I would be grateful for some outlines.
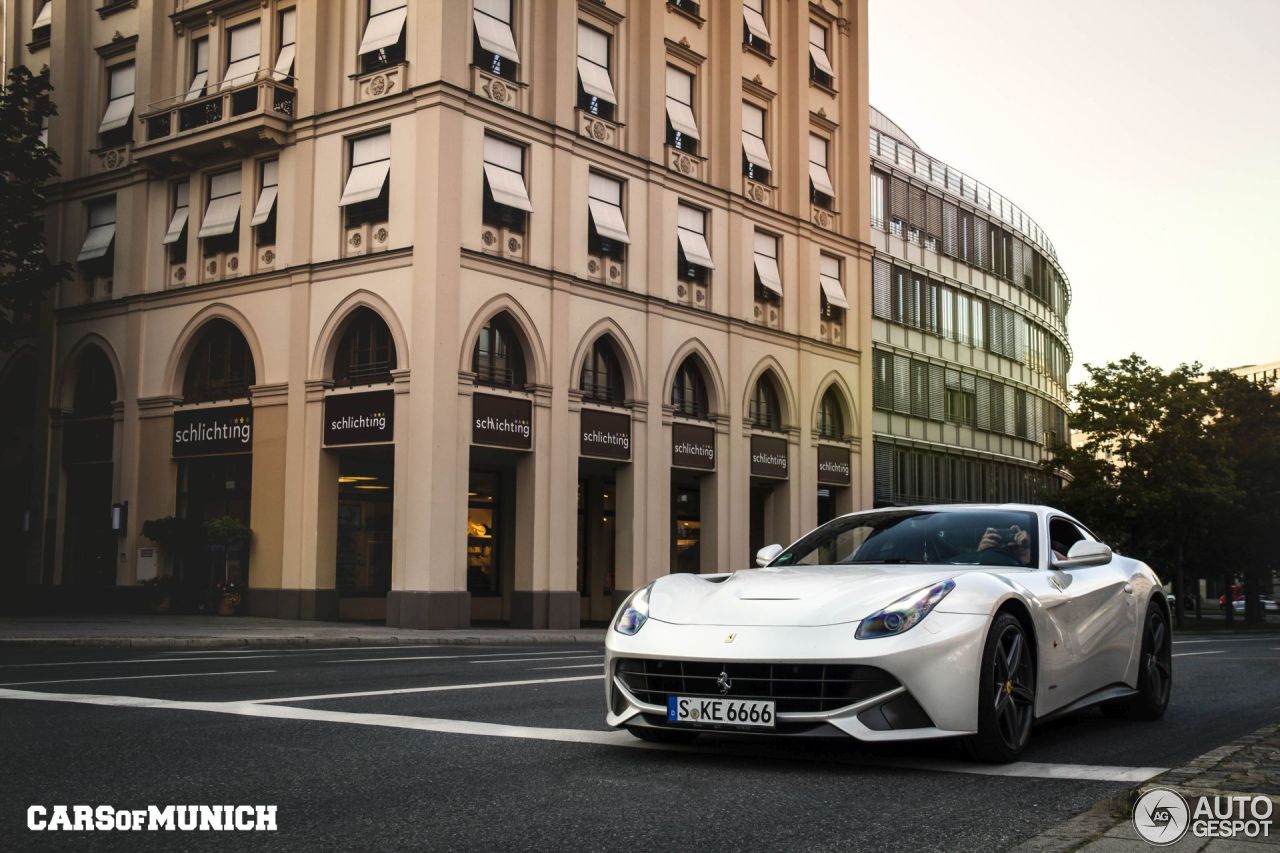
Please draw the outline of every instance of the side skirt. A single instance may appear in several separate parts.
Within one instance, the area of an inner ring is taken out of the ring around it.
[[[1037,723],[1045,722],[1077,711],[1114,700],[1127,698],[1138,694],[1137,690],[1123,683],[1117,684],[1102,688],[1048,714],[1036,719]]]

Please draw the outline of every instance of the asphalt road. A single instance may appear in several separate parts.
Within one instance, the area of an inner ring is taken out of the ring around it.
[[[1038,728],[1022,764],[995,768],[968,766],[948,743],[874,749],[843,742],[777,742],[710,739],[696,747],[652,747],[604,727],[599,646],[422,647],[154,652],[46,648],[0,649],[0,840],[11,850],[278,849],[282,850],[683,849],[736,851],[766,849],[1002,850],[1093,805],[1140,768],[1171,768],[1274,720],[1280,712],[1280,636],[1243,638],[1179,637],[1175,645],[1175,688],[1169,713],[1158,723],[1111,722],[1092,710]],[[142,809],[151,804],[276,804],[276,833],[35,833],[25,829],[28,805],[84,804]]]

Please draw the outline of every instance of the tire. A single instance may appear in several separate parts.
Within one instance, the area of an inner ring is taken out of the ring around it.
[[[1143,625],[1142,641],[1137,680],[1137,694],[1125,700],[1104,705],[1101,710],[1107,717],[1149,721],[1160,719],[1167,709],[1171,693],[1172,679],[1171,650],[1171,630],[1164,610],[1153,600],[1148,606]]]
[[[1029,739],[1034,716],[1036,670],[1032,643],[1020,621],[1007,612],[997,615],[988,632],[982,655],[978,696],[978,732],[964,743],[966,751],[972,758],[989,763],[1006,763],[1016,760],[1022,753]]]
[[[644,727],[627,727],[628,732],[637,738],[649,742],[671,744],[689,744],[698,738],[700,732]]]

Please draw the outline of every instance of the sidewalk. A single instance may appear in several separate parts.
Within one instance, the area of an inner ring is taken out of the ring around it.
[[[201,648],[272,647],[328,647],[374,645],[426,644],[431,645],[549,643],[601,643],[605,629],[552,630],[481,628],[454,630],[416,630],[361,623],[290,620],[253,617],[110,615],[40,617],[0,617],[0,648],[17,646],[60,645],[91,647],[182,647]]]
[[[1091,809],[1013,848],[1013,853],[1063,853],[1068,850],[1083,853],[1119,853],[1123,851],[1156,849],[1137,834],[1132,822],[1132,804],[1150,788],[1164,788],[1176,791],[1194,807],[1195,798],[1202,796],[1251,796],[1261,794],[1269,796],[1273,804],[1269,838],[1247,839],[1219,839],[1197,838],[1189,831],[1177,843],[1164,848],[1179,853],[1262,853],[1280,848],[1280,723],[1275,723],[1197,758],[1185,766],[1174,769],[1097,804]]]

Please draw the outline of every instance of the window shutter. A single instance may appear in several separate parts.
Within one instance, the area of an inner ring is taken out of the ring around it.
[[[890,275],[890,266],[888,262],[876,257],[872,264],[873,276],[873,315],[885,319],[891,319]]]
[[[925,193],[923,189],[911,185],[908,189],[908,221],[911,226],[920,229],[925,228]]]
[[[905,181],[894,176],[891,180],[890,207],[890,216],[905,221],[908,217],[908,186]]]
[[[991,383],[986,378],[978,377],[975,381],[976,403],[977,403],[976,422],[977,429],[991,430]]]
[[[899,412],[909,414],[910,410],[910,361],[907,357],[899,355],[893,355],[894,396],[894,409]]]
[[[989,231],[987,221],[979,217],[974,219],[974,248],[973,259],[976,266],[985,268],[989,263]]]
[[[873,447],[875,495],[876,500],[887,502],[891,500],[893,477],[893,455],[890,447],[882,443],[876,443]]]
[[[1024,286],[1024,261],[1023,252],[1024,246],[1022,241],[1016,239],[1012,241],[1012,263],[1011,280],[1014,285],[1020,288]]]
[[[929,418],[938,421],[944,421],[944,369],[941,365],[929,364]]]
[[[926,198],[926,232],[935,237],[940,237],[942,233],[942,215],[941,211],[942,203],[939,197],[929,194]]]
[[[878,350],[873,352],[873,404],[875,408],[891,411],[893,407],[893,388],[892,361],[891,356],[887,353]]]
[[[957,229],[957,209],[955,205],[948,202],[943,204],[942,208],[943,228],[943,250],[946,255],[954,257],[958,253],[957,244],[958,240]]]

